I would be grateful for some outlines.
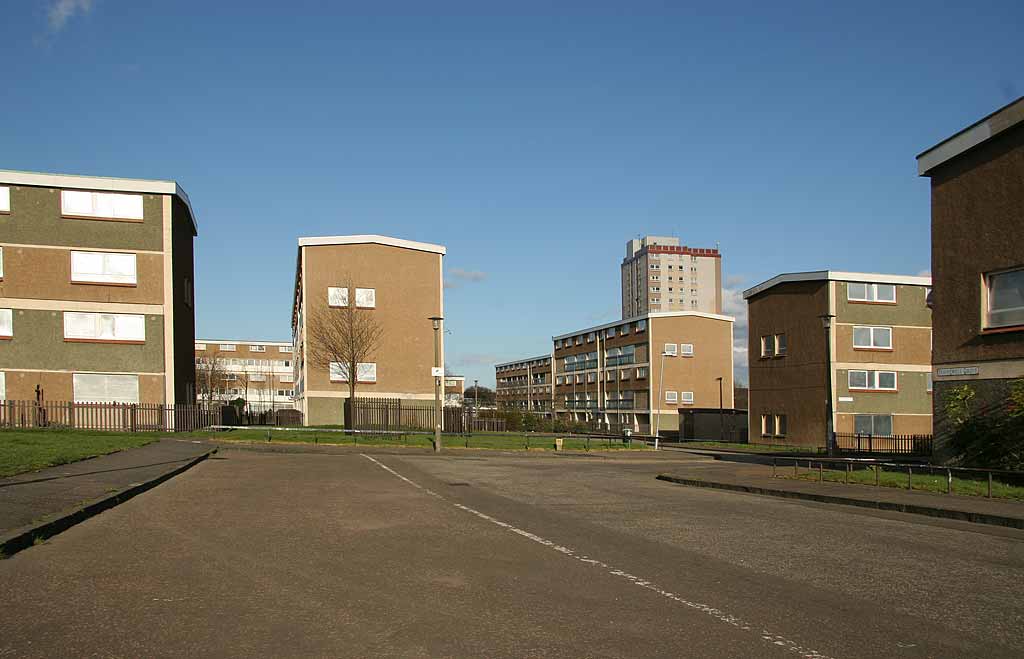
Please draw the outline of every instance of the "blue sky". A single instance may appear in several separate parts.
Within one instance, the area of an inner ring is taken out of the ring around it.
[[[740,290],[782,272],[829,268],[916,274],[929,268],[929,187],[916,173],[914,155],[1024,93],[1023,2],[983,2],[947,8],[933,2],[821,3],[535,2],[172,2],[153,5],[125,0],[7,0],[0,32],[4,84],[0,88],[0,168],[179,180],[197,209],[197,333],[287,339],[296,236],[374,232],[447,245],[448,366],[491,387],[494,362],[548,351],[550,336],[618,317],[620,264],[626,240],[638,234],[675,234],[692,247],[721,245],[729,311],[740,315],[736,343],[746,345]]]

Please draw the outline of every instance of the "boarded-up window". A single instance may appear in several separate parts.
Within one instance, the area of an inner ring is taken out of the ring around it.
[[[342,287],[328,287],[328,305],[332,307],[344,307],[348,306],[348,288]]]
[[[0,212],[10,212],[10,202],[9,187],[0,187]]]
[[[375,289],[371,288],[356,288],[356,306],[360,308],[375,308]]]
[[[128,314],[110,314],[75,312],[64,312],[64,333],[65,339],[74,339],[116,341],[145,341],[145,319],[144,315]]]
[[[141,195],[108,193],[68,190],[63,190],[62,195],[62,214],[66,216],[143,220],[143,199]]]
[[[129,284],[137,284],[136,254],[71,251],[71,281],[76,282]]]
[[[78,402],[102,402],[139,403],[139,381],[137,375],[85,374],[75,373],[73,377],[74,400]]]
[[[0,309],[0,337],[8,338],[13,337],[13,313],[11,309]]]

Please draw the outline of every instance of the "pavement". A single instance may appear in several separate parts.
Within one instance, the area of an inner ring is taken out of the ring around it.
[[[227,449],[150,491],[0,563],[0,656],[131,656],[636,657],[640,656],[1015,657],[1024,652],[1024,531],[941,519],[679,486],[656,480],[654,475],[678,469],[715,470],[716,462],[676,453],[593,457],[418,453],[369,449],[334,453],[277,453]]]
[[[92,506],[104,510],[109,499],[123,500],[126,495],[140,490],[184,467],[214,449],[210,446],[196,442],[161,439],[148,445],[76,462],[0,479],[0,545],[6,554],[13,553],[18,536],[26,533],[44,538],[52,533],[45,530],[45,525],[74,515],[79,522],[83,509]]]
[[[791,464],[777,467],[778,478],[772,478],[772,466],[723,462],[712,465],[702,464],[698,466],[680,464],[659,477],[683,485],[720,488],[757,494],[812,500],[827,503],[897,510],[904,512],[1024,529],[1024,502],[1005,499],[990,499],[983,497],[930,492],[889,487],[876,487],[868,485],[810,481],[784,478],[794,472]],[[798,469],[801,473],[807,473],[808,469],[806,464]]]

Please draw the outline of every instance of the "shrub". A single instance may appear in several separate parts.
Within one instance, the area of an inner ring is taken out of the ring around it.
[[[1024,380],[1018,380],[1013,383],[1006,403],[987,413],[978,413],[972,406],[976,394],[968,384],[952,388],[943,399],[943,411],[954,428],[949,443],[954,462],[966,466],[997,469],[1024,470]]]

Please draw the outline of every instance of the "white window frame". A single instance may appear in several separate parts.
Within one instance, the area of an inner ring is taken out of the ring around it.
[[[224,351],[232,352],[237,350],[236,344],[230,343],[223,343],[219,345],[219,350]]]
[[[893,344],[892,327],[884,326],[873,326],[857,325],[853,327],[852,336],[853,348],[861,350],[893,350]],[[858,345],[856,336],[859,329],[862,330],[866,329],[870,331],[870,345]],[[876,333],[880,333],[881,329],[888,333],[889,340],[887,346],[883,346],[875,345],[876,341]]]
[[[328,307],[343,308],[348,306],[349,302],[349,291],[347,287],[327,287],[328,303]]]
[[[3,278],[3,249],[4,248],[0,247],[0,280],[4,279]]]
[[[694,392],[690,391],[680,391],[680,404],[690,405],[694,404]]]
[[[884,437],[893,435],[893,415],[889,414],[876,414],[866,413],[864,414],[854,414],[854,432],[857,433],[856,426],[857,417],[871,417],[872,421],[872,429],[870,434],[873,436],[880,436]],[[875,433],[875,419],[879,417],[888,417],[889,421],[890,431],[888,435],[884,435]]]
[[[775,356],[781,357],[786,356],[788,348],[788,338],[785,332],[774,334],[774,342]],[[782,341],[779,341],[781,337]]]
[[[266,352],[266,346],[262,345],[254,344],[249,345],[249,350],[252,352],[257,352],[261,353]]]
[[[207,349],[207,345],[204,343],[195,343],[195,350],[200,351],[204,351]]]
[[[290,354],[294,353],[293,352],[293,347],[291,346],[279,346],[278,349],[279,353]]]
[[[983,310],[984,326],[987,329],[996,329],[1010,327],[1018,327],[1024,325],[1024,320],[1012,320],[1004,322],[993,322],[992,317],[992,288],[993,278],[997,278],[1001,276],[1019,274],[1024,277],[1024,268],[1017,268],[987,273],[984,276],[983,296],[984,298]],[[997,310],[996,313],[1000,313],[1015,312],[1024,314],[1024,307],[1010,307],[1006,309]]]
[[[667,403],[678,404],[678,393],[675,391],[665,391],[665,402]]]
[[[139,314],[123,314],[88,312],[75,312],[63,311],[64,337],[65,341],[91,341],[121,343],[144,343],[146,339],[146,328],[145,315]],[[91,321],[93,329],[89,332],[79,332],[72,328],[72,324],[79,323],[85,324]],[[112,330],[114,336],[103,336],[108,325]]]
[[[371,309],[376,307],[375,288],[355,288],[355,297],[356,307],[363,309]]]
[[[636,379],[645,379],[647,376],[647,367],[638,367],[636,370]]]
[[[774,437],[786,437],[788,430],[788,419],[786,414],[776,414],[774,417]]]
[[[680,356],[687,357],[694,357],[694,345],[691,343],[680,343],[679,346],[680,352]]]
[[[761,414],[761,437],[769,437],[774,436],[775,430],[774,421],[775,423],[774,415],[770,414]]]
[[[848,388],[852,390],[891,391],[898,391],[898,376],[897,371],[852,369],[848,373]],[[884,387],[880,386],[880,374],[891,374],[893,377],[893,387]],[[865,374],[866,386],[855,386],[852,382],[853,374],[860,373]]]
[[[61,190],[61,213],[63,217],[133,221],[144,221],[144,209],[143,196],[139,194],[129,194],[76,190]],[[109,203],[109,213],[107,208]]]
[[[5,213],[10,213],[10,191],[9,187],[4,186],[0,186],[0,212]]]
[[[664,346],[663,353],[661,354],[672,356],[678,356],[678,348],[677,344],[673,343],[665,343]]]
[[[850,302],[866,302],[882,304],[897,304],[897,288],[895,284],[885,284],[854,282],[847,282],[847,300]],[[879,299],[878,292],[881,289],[892,289],[892,300]],[[853,286],[865,286],[865,297],[854,297],[852,290]]]
[[[0,309],[0,338],[7,339],[13,338],[13,310],[9,308]]]
[[[0,401],[6,400],[6,394],[5,373],[2,371],[0,371]]]
[[[775,341],[774,334],[760,336],[760,344],[761,348],[760,353],[761,358],[770,358],[775,356]]]
[[[82,250],[71,250],[70,258],[71,282],[77,283],[127,285],[132,286],[137,285],[137,257],[135,253],[115,252],[106,252]],[[124,268],[125,273],[112,272],[114,268],[114,261],[121,260],[127,262],[130,258],[130,268]],[[98,260],[99,272],[85,272],[85,268],[87,260]]]
[[[357,363],[357,382],[366,383],[377,383],[377,365],[374,361],[370,363]]]

